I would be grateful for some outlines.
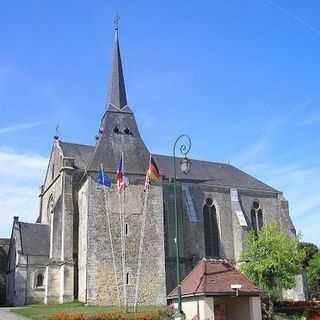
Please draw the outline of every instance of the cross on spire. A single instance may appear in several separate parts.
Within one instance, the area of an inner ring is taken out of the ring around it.
[[[120,17],[119,15],[116,15],[114,19],[114,26],[116,31],[118,31],[119,27],[119,23]]]

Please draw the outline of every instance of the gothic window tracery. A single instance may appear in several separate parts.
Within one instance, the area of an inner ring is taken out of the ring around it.
[[[215,258],[219,257],[219,241],[220,243],[219,230],[217,216],[217,211],[212,199],[208,198],[203,208],[204,229],[205,245],[205,253],[207,257],[211,257]]]

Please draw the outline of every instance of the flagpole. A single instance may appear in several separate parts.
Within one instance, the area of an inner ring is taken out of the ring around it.
[[[117,273],[116,263],[114,250],[112,234],[111,226],[110,215],[107,198],[107,191],[105,185],[105,180],[103,164],[102,163],[100,164],[102,179],[102,184],[104,197],[105,207],[107,218],[108,228],[109,234],[110,244],[112,255],[113,264],[113,268],[117,290],[118,299],[119,307],[121,306],[121,302],[119,286],[118,282]]]
[[[145,194],[142,213],[142,222],[140,240],[139,249],[138,262],[137,273],[136,286],[135,293],[134,308],[134,312],[138,311],[137,310],[138,298],[138,294],[140,282],[140,276],[142,259],[143,247],[145,230],[146,218],[146,207],[149,191],[150,184],[149,177],[149,170],[151,163],[151,155],[150,153],[148,168],[146,175],[144,188]]]
[[[123,209],[123,223],[124,245],[124,279],[125,281],[124,290],[125,309],[126,313],[128,309],[127,300],[127,290],[126,267],[126,241],[125,224],[125,188],[124,186],[122,199],[123,199],[122,203]]]
[[[125,225],[125,205],[124,207],[125,199],[125,181],[124,162],[124,154],[122,151],[121,155],[122,161],[122,194],[122,222],[123,242],[123,285],[124,285],[123,289],[124,295],[124,300],[125,310],[127,313],[127,292],[126,273],[126,244]]]
[[[121,182],[117,181],[117,184],[119,196],[120,225],[121,251],[122,270],[123,294],[123,301],[125,306],[125,310],[127,308],[126,303],[126,288],[125,259],[125,241],[124,236],[125,238],[124,231],[124,217],[123,206],[124,208],[123,201],[122,193],[124,186],[124,169],[123,152],[121,152],[121,161],[118,169],[121,173]]]

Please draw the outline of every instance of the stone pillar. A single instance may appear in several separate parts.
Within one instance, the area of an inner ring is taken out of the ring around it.
[[[73,251],[73,202],[72,185],[73,163],[73,159],[68,158],[64,158],[62,167],[60,173],[60,179],[56,182],[55,191],[55,197],[52,204],[52,212],[50,224],[51,229],[50,236],[50,252],[49,263],[46,269],[45,303],[66,303],[74,300],[74,274]]]
[[[47,304],[55,304],[59,302],[59,286],[60,276],[59,272],[60,268],[59,263],[50,259],[48,266],[46,267],[45,288],[45,296],[44,303]]]
[[[54,227],[54,222],[55,214],[60,214],[60,212],[54,212],[55,203],[55,199],[52,197],[49,204],[50,216],[50,221],[48,221],[50,225],[50,241],[49,258],[49,262],[46,267],[45,278],[45,292],[44,303],[46,304],[57,303],[59,300],[59,265],[56,260],[53,254],[54,243],[53,238],[54,240],[53,234],[54,230],[53,225]]]
[[[249,300],[250,318],[250,320],[262,320],[261,303],[261,298],[259,297],[250,297]]]
[[[74,160],[70,158],[63,158],[63,166],[61,171],[62,185],[62,211],[61,228],[62,226],[61,235],[61,251],[60,282],[60,289],[59,302],[62,303],[69,302],[74,300],[74,274],[73,251],[73,204],[72,181],[73,168],[74,164]]]

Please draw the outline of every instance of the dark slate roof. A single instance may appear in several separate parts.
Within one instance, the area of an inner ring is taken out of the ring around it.
[[[273,188],[233,166],[228,164],[198,160],[192,160],[191,172],[187,175],[183,174],[180,170],[177,170],[177,178],[182,179],[200,181],[212,185],[230,188],[251,189],[277,193],[280,192]],[[153,156],[160,170],[160,174],[168,178],[173,176],[172,156],[158,155],[153,155]],[[178,168],[181,159],[177,158],[176,163]]]
[[[261,290],[256,287],[244,274],[234,268],[230,263],[225,260],[219,260],[203,258],[185,278],[181,283],[182,296],[207,295],[213,296],[228,295],[235,295],[235,292],[230,285],[237,284],[241,285],[241,289],[238,290],[239,295],[251,295],[255,296],[261,294]],[[177,294],[177,287],[168,295],[168,299],[176,298]]]
[[[73,143],[70,143],[59,141],[59,144],[61,148],[64,155],[64,156],[74,158],[75,160],[75,166],[82,169],[86,168],[91,158],[95,148],[94,146],[77,144]]]
[[[130,111],[127,105],[127,101],[125,84],[123,72],[119,41],[118,31],[116,28],[115,35],[115,41],[114,43],[113,54],[111,72],[109,83],[108,93],[107,108],[112,111],[122,111],[122,109],[125,111]]]
[[[211,162],[199,160],[192,160],[192,168],[189,174],[185,175],[178,170],[178,178],[183,179],[202,182],[215,186],[219,186],[229,188],[234,188],[254,190],[258,190],[275,193],[281,192],[251,176],[239,169],[229,164],[215,162]],[[85,169],[92,160],[95,150],[94,146],[76,144],[72,143],[68,143],[60,141],[60,145],[64,155],[75,159],[76,166],[80,168]],[[140,145],[142,153],[137,152],[137,144],[133,142],[127,144],[131,148],[130,152],[137,154],[137,158],[133,159],[126,159],[126,155],[130,150],[125,151],[125,165],[126,169],[141,164],[141,168],[135,173],[143,173],[147,166],[145,157],[146,152],[142,145]],[[105,158],[104,168],[112,171],[116,171],[116,162],[119,160],[120,148],[117,155],[114,151],[107,150],[111,144],[110,140],[103,143],[104,146],[95,151],[99,154],[99,158]],[[173,177],[172,160],[171,156],[153,154],[153,156],[159,168],[161,175],[167,178]],[[139,161],[140,154],[144,154],[143,161]],[[179,167],[180,158],[177,158],[177,167]],[[96,167],[99,163],[96,161]],[[131,136],[129,140],[133,140]],[[123,136],[118,139],[123,139]],[[131,163],[132,161],[137,163]]]
[[[28,255],[32,255],[49,256],[49,244],[50,238],[49,234],[50,230],[48,225],[42,224],[35,224],[31,223],[19,222],[20,229],[21,235],[22,250],[23,254]]]
[[[133,113],[121,112],[115,112],[108,110],[106,112],[102,122],[102,130],[91,160],[87,168],[88,171],[95,171],[100,170],[101,163],[106,171],[115,171],[118,165],[122,152],[124,159],[124,164],[125,172],[129,174],[140,174],[145,175],[148,165],[150,154],[143,141],[140,135],[136,121]]]

